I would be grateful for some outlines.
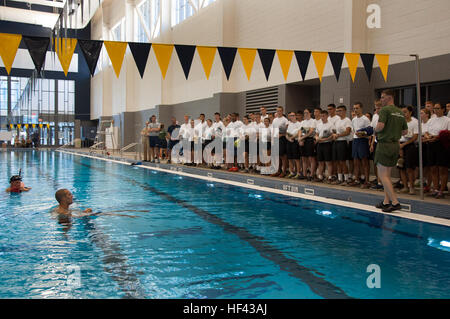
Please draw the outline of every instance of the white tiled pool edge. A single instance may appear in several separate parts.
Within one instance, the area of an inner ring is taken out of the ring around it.
[[[240,187],[277,194],[324,203],[362,210],[398,217],[450,227],[450,220],[414,213],[409,213],[404,211],[400,211],[395,213],[386,213],[370,205],[361,204],[357,203],[317,196],[304,194],[255,185],[250,183],[244,183],[193,174],[188,173],[176,170],[162,169],[164,168],[139,165],[134,165],[137,167],[183,176],[199,179],[212,182],[216,182]],[[57,151],[67,154],[76,155],[84,157],[102,160],[127,165],[132,165],[128,162],[120,161],[112,159],[99,157],[86,154],[75,153],[62,150]]]

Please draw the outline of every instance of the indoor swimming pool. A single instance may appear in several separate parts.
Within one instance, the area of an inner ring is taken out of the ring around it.
[[[8,187],[8,179],[21,169],[24,183],[33,190],[19,194],[8,194],[3,190],[0,195],[0,298],[280,298],[450,298],[450,231],[449,227],[265,192],[100,160],[52,151],[0,151],[0,176],[4,190]],[[73,209],[91,208],[96,212],[114,212],[125,216],[94,216],[73,219],[71,223],[61,223],[49,212],[58,205],[53,194],[60,188],[68,188],[74,195]],[[369,265],[378,265],[380,288],[369,288]]]

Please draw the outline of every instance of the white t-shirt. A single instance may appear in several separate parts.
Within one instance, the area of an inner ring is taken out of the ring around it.
[[[379,116],[378,114],[374,114],[372,120],[371,125],[374,129],[374,131],[377,125],[379,120]]]
[[[191,126],[190,123],[185,123],[181,125],[180,128],[179,136],[184,139],[188,139],[189,135],[188,134],[188,130]]]
[[[287,130],[287,134],[291,135],[292,137],[293,135],[296,140],[298,137],[298,132],[300,131],[301,127],[301,122],[296,121],[295,123],[291,122],[289,122]]]
[[[281,116],[283,117],[277,117],[273,119],[272,125],[274,132],[275,136],[273,137],[278,137],[276,128],[277,130],[278,128],[278,133],[281,134],[285,134],[287,130],[287,125],[288,127],[289,121],[285,118],[287,117]]]
[[[317,132],[319,136],[319,138],[326,138],[332,135],[333,133],[336,129],[334,125],[330,122],[327,121],[327,123],[323,123],[323,122],[317,126]],[[326,142],[332,142],[332,140],[328,141]]]
[[[340,118],[338,115],[336,115],[332,117],[329,116],[328,118],[328,122],[333,123],[331,124],[336,125],[336,122],[341,119]]]
[[[407,122],[408,129],[408,133],[400,138],[399,142],[404,143],[402,142],[406,142],[411,139],[414,135],[414,134],[418,134],[418,120],[412,116],[411,121]]]
[[[450,118],[449,118],[445,116],[438,117],[436,116],[435,118],[431,118],[427,123],[429,123],[428,130],[429,134],[433,136],[438,136],[440,131],[445,130],[450,130]]]
[[[245,124],[241,127],[240,138],[245,138],[245,136],[247,136],[250,138],[248,139],[252,141],[256,140],[256,135],[257,131],[255,127],[252,123],[247,124],[249,125],[245,125]]]
[[[209,126],[205,126],[207,127],[203,130],[203,135],[202,133],[203,140],[211,140],[213,135],[214,135],[214,129],[213,125]]]
[[[353,136],[354,140],[355,139],[359,138],[356,134],[357,131],[372,125],[369,119],[364,115],[360,116],[362,117],[357,117],[353,118],[352,123],[353,130],[355,133]]]
[[[308,119],[310,120],[303,120],[301,123],[302,136],[308,134],[311,128],[317,129],[316,128],[316,120],[312,119]],[[313,135],[310,137],[314,137]]]
[[[436,114],[432,114],[430,119],[438,118],[437,117],[437,115]]]
[[[260,139],[263,143],[271,142],[272,138],[272,133],[273,129],[272,125],[268,125],[270,126],[266,128],[265,126],[259,129],[259,133]]]
[[[221,138],[223,134],[224,130],[225,132],[225,127],[222,121],[218,121],[220,122],[215,122],[212,124],[213,130],[213,135],[219,138]]]
[[[264,119],[267,118],[268,118],[268,114],[264,115],[262,115],[260,116],[261,120],[261,122],[264,122]]]
[[[429,119],[426,123],[423,122],[421,123],[422,127],[422,135],[425,135],[426,132],[428,132],[430,121]]]
[[[345,133],[347,129],[348,128],[352,129],[352,124],[351,120],[347,117],[343,118],[345,119],[338,118],[340,119],[335,123],[336,133],[339,134]],[[348,135],[346,136],[342,136],[337,138],[336,140],[339,141],[347,141],[348,139]],[[349,135],[352,135],[351,131]]]

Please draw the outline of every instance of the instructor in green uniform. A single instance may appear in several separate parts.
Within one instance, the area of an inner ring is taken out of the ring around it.
[[[391,170],[397,163],[399,152],[399,140],[402,135],[406,135],[408,129],[406,121],[402,112],[399,108],[394,105],[394,90],[384,90],[381,95],[382,109],[380,110],[378,123],[375,129],[377,137],[378,143],[374,158],[374,162],[377,166],[379,176],[384,188],[385,197],[383,201],[376,205],[377,208],[381,208],[383,212],[392,212],[396,210],[400,210],[401,206],[398,200],[391,181]]]

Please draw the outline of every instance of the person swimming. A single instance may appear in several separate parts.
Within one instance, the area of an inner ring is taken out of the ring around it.
[[[6,192],[13,193],[20,193],[24,191],[28,191],[31,190],[31,187],[25,187],[24,183],[22,182],[22,178],[19,171],[19,175],[12,176],[10,179],[10,187],[6,189]]]

